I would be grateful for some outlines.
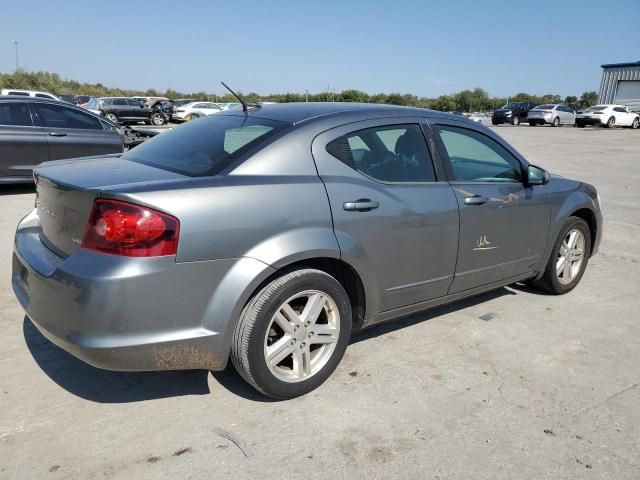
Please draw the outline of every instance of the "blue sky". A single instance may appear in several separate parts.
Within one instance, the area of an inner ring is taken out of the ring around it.
[[[569,95],[599,88],[601,64],[640,60],[640,0],[562,0],[515,1],[511,0],[369,1],[332,1],[313,2],[274,0],[248,1],[122,1],[98,2],[67,0],[62,2],[24,1],[4,2],[0,35],[0,72],[12,72],[15,67],[13,39],[19,40],[20,66],[29,70],[49,70],[68,78],[130,88],[149,88],[222,93],[219,79],[244,92],[324,91],[328,85],[337,90],[356,88],[371,93],[396,92],[435,96],[478,86],[487,89],[491,95],[504,96],[523,91],[537,94],[554,93]]]

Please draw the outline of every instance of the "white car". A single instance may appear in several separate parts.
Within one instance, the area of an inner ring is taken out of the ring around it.
[[[469,120],[488,126],[492,124],[491,117],[492,119],[492,114],[490,113],[481,113],[477,112],[472,114],[468,117]]]
[[[587,125],[600,125],[609,128],[616,126],[623,126],[635,129],[640,126],[640,116],[638,113],[630,112],[626,106],[620,105],[597,105],[578,112],[576,118],[576,125],[581,128]]]
[[[172,115],[172,119],[178,121],[184,121],[221,112],[223,109],[220,105],[210,102],[193,102],[181,106],[174,110]]]
[[[11,95],[20,96],[24,96],[40,98],[48,99],[49,100],[62,101],[60,98],[53,94],[47,92],[35,91],[31,90],[13,89],[0,89],[0,96]]]
[[[528,122],[530,126],[532,126],[548,124],[554,127],[562,125],[575,125],[576,113],[570,106],[562,104],[543,104],[531,109],[528,114]]]

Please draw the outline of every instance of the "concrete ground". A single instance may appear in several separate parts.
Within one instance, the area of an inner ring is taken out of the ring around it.
[[[13,231],[18,220],[34,206],[32,188],[0,187],[0,461],[0,478],[15,479],[301,478],[540,479],[640,479],[640,207],[640,131],[533,127],[497,127],[499,132],[534,163],[558,173],[597,184],[605,213],[605,234],[600,253],[593,258],[577,290],[563,297],[546,296],[521,286],[510,287],[370,330],[354,338],[338,370],[320,389],[300,399],[271,403],[246,386],[231,368],[222,373],[195,372],[124,374],[96,370],[69,356],[43,338],[25,318],[10,288],[10,267]]]

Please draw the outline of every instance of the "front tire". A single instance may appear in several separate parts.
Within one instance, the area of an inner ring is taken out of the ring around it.
[[[559,295],[567,293],[574,289],[580,281],[588,263],[591,251],[591,234],[587,223],[579,217],[569,217],[559,234],[542,277],[532,282],[533,286],[552,294]]]
[[[511,122],[513,126],[518,126],[520,124],[520,120],[519,116],[515,115],[513,117]]]
[[[110,112],[110,113],[105,114],[105,118],[114,123],[118,123],[119,121],[119,120],[116,114]]]
[[[271,281],[252,298],[245,308],[234,330],[231,349],[231,360],[239,374],[252,386],[267,396],[277,399],[288,399],[304,395],[321,385],[333,372],[343,356],[350,338],[352,319],[349,298],[341,284],[333,277],[321,271],[312,269],[299,269],[283,275]]]
[[[631,125],[632,130],[633,129],[637,129],[640,125],[640,119],[636,117],[633,121]]]

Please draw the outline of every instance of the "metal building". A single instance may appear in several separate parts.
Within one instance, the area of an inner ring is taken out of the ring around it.
[[[606,64],[602,65],[603,71],[598,102],[601,104],[620,104],[630,106],[640,106],[640,61],[636,62],[613,64]]]

